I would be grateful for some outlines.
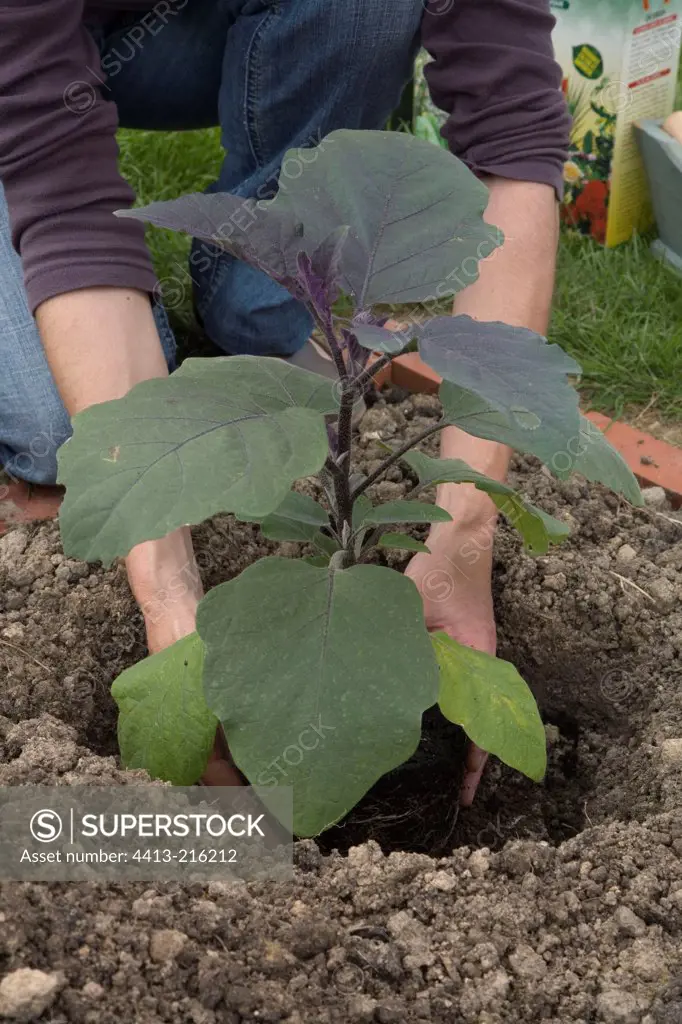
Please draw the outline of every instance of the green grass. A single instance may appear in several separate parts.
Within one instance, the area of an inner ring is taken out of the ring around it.
[[[202,191],[217,178],[223,160],[218,129],[170,133],[123,130],[119,132],[120,170],[135,191],[140,206],[152,201],[173,199],[190,192]],[[158,277],[172,301],[168,303],[170,320],[177,333],[182,334],[196,330],[193,313],[188,263],[190,240],[187,236],[150,226],[147,230],[147,240]]]
[[[614,250],[607,250],[576,234],[565,232],[561,241],[555,307],[550,338],[576,357],[583,367],[582,393],[594,408],[619,415],[655,401],[653,408],[662,419],[682,418],[682,279],[651,256],[646,239],[636,238]],[[217,177],[222,157],[217,130],[180,133],[120,132],[121,167],[143,204],[154,199],[170,199],[190,191],[201,191]],[[192,332],[194,326],[187,262],[189,239],[175,233],[149,228],[149,244],[159,277],[176,299],[169,314],[178,333]]]
[[[656,395],[654,406],[660,417],[682,419],[682,278],[650,255],[649,240],[640,237],[609,251],[574,233],[564,232],[561,240],[554,311],[549,337],[573,355],[583,367],[583,392],[594,408],[619,415],[635,406],[647,405]]]

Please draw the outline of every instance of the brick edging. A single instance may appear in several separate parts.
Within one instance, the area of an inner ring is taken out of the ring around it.
[[[20,481],[3,482],[0,477],[0,535],[6,532],[8,527],[24,522],[40,521],[55,518],[58,513],[64,489],[57,487],[31,487]]]

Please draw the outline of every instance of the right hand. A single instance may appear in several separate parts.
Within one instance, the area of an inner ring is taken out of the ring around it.
[[[457,485],[456,489],[440,490],[440,504],[453,514],[453,522],[433,524],[427,542],[430,552],[415,555],[406,569],[406,576],[415,582],[423,599],[426,626],[431,631],[443,631],[460,643],[491,655],[496,653],[496,631],[493,608],[491,579],[493,542],[497,512],[488,497],[470,487]],[[467,807],[473,803],[488,757],[487,753],[473,743],[468,743],[459,797],[460,806]]]
[[[161,539],[142,543],[133,548],[125,561],[131,588],[144,617],[149,654],[157,653],[195,631],[197,606],[203,595],[203,590],[193,551],[189,528],[183,527]],[[218,727],[215,744],[202,780],[206,786],[241,786],[242,779],[230,756],[222,729]]]

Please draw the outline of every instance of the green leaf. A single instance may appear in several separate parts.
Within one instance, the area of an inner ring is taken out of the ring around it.
[[[585,417],[580,415],[578,430],[570,436],[554,424],[547,424],[540,430],[530,429],[515,418],[514,414],[503,414],[482,399],[448,382],[443,382],[439,391],[444,413],[448,422],[475,436],[503,443],[519,451],[535,455],[560,479],[566,479],[573,473],[580,473],[590,481],[602,483],[623,496],[635,505],[641,506],[643,501],[637,481],[626,463],[600,430]]]
[[[267,202],[223,192],[189,194],[170,201],[156,201],[142,207],[116,211],[118,217],[148,222],[162,228],[185,232],[191,236],[222,248],[240,260],[262,271],[286,288],[297,298],[316,308],[327,305],[338,293],[336,286],[336,256],[344,244],[347,228],[340,224],[318,245],[307,246],[302,240],[302,227],[291,204]],[[298,257],[305,253],[308,258],[300,262]]]
[[[548,464],[556,452],[567,443],[564,429],[547,423],[541,431],[523,416],[519,419],[513,411],[501,412],[489,402],[457,385],[445,381],[441,384],[439,395],[443,408],[444,417],[449,424],[456,425],[466,432],[475,436],[503,443],[519,451],[533,454]]]
[[[260,521],[260,530],[266,538],[280,542],[312,543],[326,555],[330,556],[341,547],[333,538],[320,532],[322,528],[330,526],[329,517],[325,509],[309,496],[292,491],[276,511]]]
[[[305,236],[318,242],[340,223],[351,227],[340,261],[341,290],[354,297],[357,309],[380,303],[413,302],[454,294],[478,278],[477,264],[503,242],[502,232],[486,224],[482,216],[488,201],[488,190],[463,163],[444,150],[404,133],[340,130],[328,135],[317,149],[317,160],[310,161],[310,151],[294,150],[285,157],[303,163],[305,171],[272,201],[290,203],[304,227]]]
[[[415,135],[434,145],[447,146],[447,142],[440,134],[440,125],[437,116],[429,112],[424,112],[417,115],[415,122]]]
[[[269,520],[280,519],[302,524],[318,529],[329,526],[329,517],[327,511],[315,500],[310,496],[291,490],[279,507],[260,523],[264,524]]]
[[[417,474],[419,481],[419,490],[441,483],[472,484],[489,495],[499,510],[505,515],[521,534],[526,550],[533,555],[545,554],[552,543],[559,543],[571,533],[569,527],[529,502],[507,485],[477,472],[461,460],[437,459],[413,450],[402,458]]]
[[[112,685],[112,694],[119,708],[118,737],[122,760],[127,769],[144,768],[153,778],[165,780],[179,786],[193,785],[203,775],[215,738],[218,721],[207,707],[203,691],[202,676],[204,649],[200,638],[194,633],[123,672]]]
[[[430,553],[430,549],[422,542],[408,535],[399,533],[386,533],[377,541],[377,547],[387,549],[395,549],[412,551]]]
[[[634,505],[640,507],[645,504],[637,480],[625,461],[608,440],[608,434],[604,433],[586,417],[581,415],[580,442],[570,447],[555,458],[551,467],[558,477],[567,475],[566,471],[579,473],[592,482],[598,482],[621,494]]]
[[[327,252],[330,236],[339,238],[333,269],[334,284],[353,299],[356,310],[380,303],[415,302],[454,294],[478,279],[478,263],[503,243],[502,233],[482,220],[489,196],[486,186],[449,151],[404,133],[342,129],[329,134],[317,147],[289,150],[282,161],[284,184],[272,201],[258,201],[228,194],[193,195],[131,211],[119,211],[119,215],[145,220],[208,240],[271,275],[299,298],[309,298],[314,289],[301,276],[300,252],[309,256],[316,281],[328,283],[329,266],[320,255]],[[297,173],[287,175],[287,168],[294,166]],[[347,237],[338,234],[348,227]]]
[[[302,562],[269,557],[247,568],[240,576],[214,589],[200,603],[197,628],[206,646],[204,681],[207,702],[223,723],[233,759],[254,785],[294,786],[295,831],[302,836],[316,835],[342,817],[382,775],[407,760],[419,744],[422,713],[436,702],[439,687],[436,660],[424,625],[422,605],[414,583],[390,569],[362,564],[346,570],[319,569]]]
[[[401,353],[412,345],[415,332],[408,329],[404,331],[392,331],[376,325],[369,325],[354,323],[349,328],[361,346],[371,351],[395,355]]]
[[[454,723],[460,725],[475,744],[535,781],[541,781],[546,771],[546,736],[535,700],[528,686],[510,663],[458,643],[442,631],[430,634],[440,669],[439,706],[445,717]]]
[[[446,510],[436,505],[428,503],[404,500],[395,500],[373,508],[364,513],[362,524],[376,525],[398,523],[426,523],[451,521],[452,517]]]
[[[107,564],[142,541],[162,537],[182,525],[199,522],[222,510],[258,520],[272,512],[282,503],[295,480],[317,472],[325,462],[328,445],[323,415],[336,410],[331,381],[274,358],[240,356],[225,358],[187,360],[170,378],[144,381],[122,399],[93,406],[75,417],[73,438],[60,449],[60,481],[68,488],[60,516],[63,544],[69,554],[90,561],[98,559]]]
[[[340,549],[340,545],[332,538],[304,524],[278,518],[274,515],[263,520],[261,524],[261,531],[266,538],[280,543],[287,542],[308,543],[312,544],[328,558]]]
[[[337,540],[325,534],[318,532],[311,537],[310,542],[321,552],[328,562],[331,556],[341,549],[341,546]]]
[[[365,520],[366,516],[371,513],[373,506],[370,500],[364,494],[360,494],[354,503],[352,513],[352,527],[354,531],[357,531]]]
[[[566,375],[580,373],[580,366],[556,345],[549,345],[543,337],[531,331],[499,323],[478,322],[467,316],[446,317],[432,319],[420,331],[419,350],[421,358],[447,382],[470,393],[513,423],[520,432],[543,434],[565,440],[577,434],[579,426],[578,394]]]

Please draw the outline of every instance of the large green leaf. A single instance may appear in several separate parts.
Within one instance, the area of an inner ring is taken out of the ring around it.
[[[321,299],[323,306],[334,301],[338,293],[336,286],[338,257],[345,243],[348,228],[339,226],[316,247],[307,245],[302,239],[302,227],[292,204],[285,202],[276,204],[227,193],[194,193],[169,201],[156,201],[145,206],[116,212],[118,217],[146,221],[161,227],[183,232],[224,249],[239,259],[263,271],[300,299],[317,306]],[[308,266],[302,266],[298,258],[302,250],[310,254]]]
[[[292,250],[291,241],[296,237],[298,225],[294,211],[290,205],[281,203],[275,208],[273,203],[222,192],[218,193],[192,193],[170,201],[156,201],[142,207],[116,211],[117,217],[146,221],[159,227],[183,232],[224,249],[243,261],[260,268],[282,283],[296,276],[296,255],[303,246],[298,242]]]
[[[347,226],[349,235],[340,239],[333,270],[341,289],[353,298],[356,309],[379,303],[412,302],[445,297],[471,284],[478,276],[478,263],[503,242],[502,233],[481,218],[488,201],[488,190],[465,165],[447,151],[403,133],[341,130],[331,133],[314,149],[292,150],[285,154],[282,167],[286,185],[271,202],[258,202],[226,194],[196,195],[120,213],[191,234],[222,246],[253,265],[259,266],[296,295],[304,283],[299,272],[298,252],[313,256],[313,269],[321,280],[325,272],[319,254],[327,250],[326,241]]]
[[[461,726],[474,743],[535,781],[541,781],[546,771],[546,740],[544,727],[531,691],[513,666],[509,663],[458,643],[444,632],[430,634],[440,669],[439,707],[447,719]]]
[[[545,554],[552,543],[559,543],[569,535],[570,530],[568,526],[525,500],[510,487],[474,470],[462,460],[437,459],[416,451],[406,453],[403,459],[418,475],[420,485],[419,490],[442,483],[473,484],[479,489],[489,494],[493,502],[518,530],[522,537],[527,551],[534,555]]]
[[[364,564],[346,570],[322,569],[297,561],[269,557],[252,565],[237,578],[212,590],[200,604],[197,622],[206,650],[204,681],[208,704],[223,723],[234,760],[253,784],[294,786],[295,832],[307,836],[317,834],[343,816],[381,776],[409,758],[419,743],[422,712],[437,702],[438,674],[435,657],[424,625],[422,605],[414,583],[390,569]]]
[[[466,166],[448,152],[404,133],[340,130],[329,135],[318,148],[318,156],[273,202],[290,202],[296,210],[308,236],[311,232],[318,243],[338,224],[349,225],[350,231],[340,261],[342,289],[353,298],[360,309],[379,303],[415,302],[454,294],[478,278],[478,262],[503,243],[502,233],[482,220],[488,200],[488,191]],[[294,150],[290,156],[303,162],[311,154]]]
[[[637,480],[624,459],[608,441],[608,436],[589,420],[581,416],[580,441],[571,445],[553,459],[550,468],[559,476],[565,476],[568,471],[582,474],[588,480],[601,483],[621,494],[634,505],[642,507],[644,502]]]
[[[636,479],[624,460],[610,444],[605,436],[584,416],[579,417],[578,429],[570,436],[559,424],[546,421],[542,429],[536,429],[512,412],[503,413],[478,396],[445,380],[441,385],[440,394],[444,415],[448,422],[475,436],[503,443],[519,451],[534,455],[547,465],[558,478],[565,479],[575,472],[580,473],[593,482],[603,483],[636,505],[641,505],[643,500]]]
[[[144,381],[122,399],[94,406],[75,417],[73,438],[60,449],[60,481],[68,488],[59,518],[66,552],[89,561],[99,559],[106,565],[141,541],[160,538],[181,525],[200,522],[221,510],[259,519],[271,513],[281,504],[296,479],[318,472],[327,457],[328,445],[323,414],[336,410],[331,381],[276,359],[243,356],[226,358],[188,360],[170,378]]]
[[[479,322],[467,316],[433,318],[420,330],[419,349],[421,358],[445,380],[483,400],[489,407],[512,420],[520,431],[543,433],[567,439],[577,434],[579,426],[578,394],[566,375],[580,373],[580,366],[556,345],[549,345],[543,337],[531,331],[501,323]]]
[[[121,674],[112,686],[112,694],[119,708],[118,736],[123,764],[130,769],[143,768],[153,777],[181,786],[193,785],[203,774],[215,737],[218,722],[206,705],[202,681],[204,651],[202,642],[195,632],[159,653],[149,657]]]
[[[452,517],[446,510],[429,503],[405,500],[395,500],[372,508],[365,511],[361,520],[362,524],[376,525],[400,523],[426,523],[451,521]]]
[[[517,450],[534,454],[544,462],[548,462],[557,450],[561,450],[566,445],[568,435],[562,426],[549,423],[540,429],[529,420],[519,416],[513,411],[502,412],[491,403],[465,389],[447,381],[442,382],[439,393],[445,419],[450,423],[475,436],[503,443]]]

